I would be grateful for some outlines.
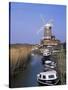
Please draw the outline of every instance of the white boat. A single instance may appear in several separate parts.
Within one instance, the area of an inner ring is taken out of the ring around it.
[[[55,70],[51,70],[51,71],[42,72],[38,74],[37,75],[37,80],[39,84],[44,85],[54,85],[58,84],[59,81],[57,72]]]
[[[56,63],[55,62],[50,60],[46,60],[44,63],[44,67],[47,68],[48,68],[52,69],[56,67]]]
[[[50,53],[49,49],[45,49],[44,51],[43,49],[43,56],[50,56],[51,55],[51,51]]]

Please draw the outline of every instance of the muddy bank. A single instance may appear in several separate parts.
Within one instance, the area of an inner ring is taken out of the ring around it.
[[[10,61],[10,75],[15,75],[15,74],[20,72],[20,71],[25,69],[30,59],[30,58],[32,47],[31,45],[19,45],[13,44],[15,45],[11,45],[9,49],[10,55],[9,59]]]

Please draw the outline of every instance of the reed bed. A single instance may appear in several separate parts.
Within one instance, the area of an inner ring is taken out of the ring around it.
[[[13,74],[19,72],[20,70],[24,70],[25,66],[26,67],[29,60],[30,55],[32,48],[32,46],[25,46],[19,45],[21,46],[17,45],[19,46],[15,45],[17,46],[13,45],[15,46],[13,47],[14,46],[10,47],[9,52],[10,50],[10,72],[13,76]]]
[[[56,53],[54,56],[54,57],[56,61],[58,66],[58,70],[61,83],[61,85],[67,84],[66,83],[66,54],[64,49],[62,48],[61,48],[59,53]]]

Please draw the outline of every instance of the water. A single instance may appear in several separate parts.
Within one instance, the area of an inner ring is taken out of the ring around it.
[[[37,79],[37,74],[43,71],[43,66],[41,61],[42,57],[42,56],[41,56],[36,55],[32,56],[28,66],[27,65],[27,69],[19,73],[19,75],[13,79],[12,87],[27,87],[38,86]]]

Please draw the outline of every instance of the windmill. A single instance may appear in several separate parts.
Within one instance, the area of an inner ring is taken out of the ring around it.
[[[51,20],[53,19],[49,20],[46,24],[45,21],[42,15],[40,15],[41,19],[43,23],[43,25],[37,33],[38,34],[42,31],[44,30],[44,35],[42,39],[51,39],[52,33],[51,28],[52,30],[53,24],[53,20]]]

